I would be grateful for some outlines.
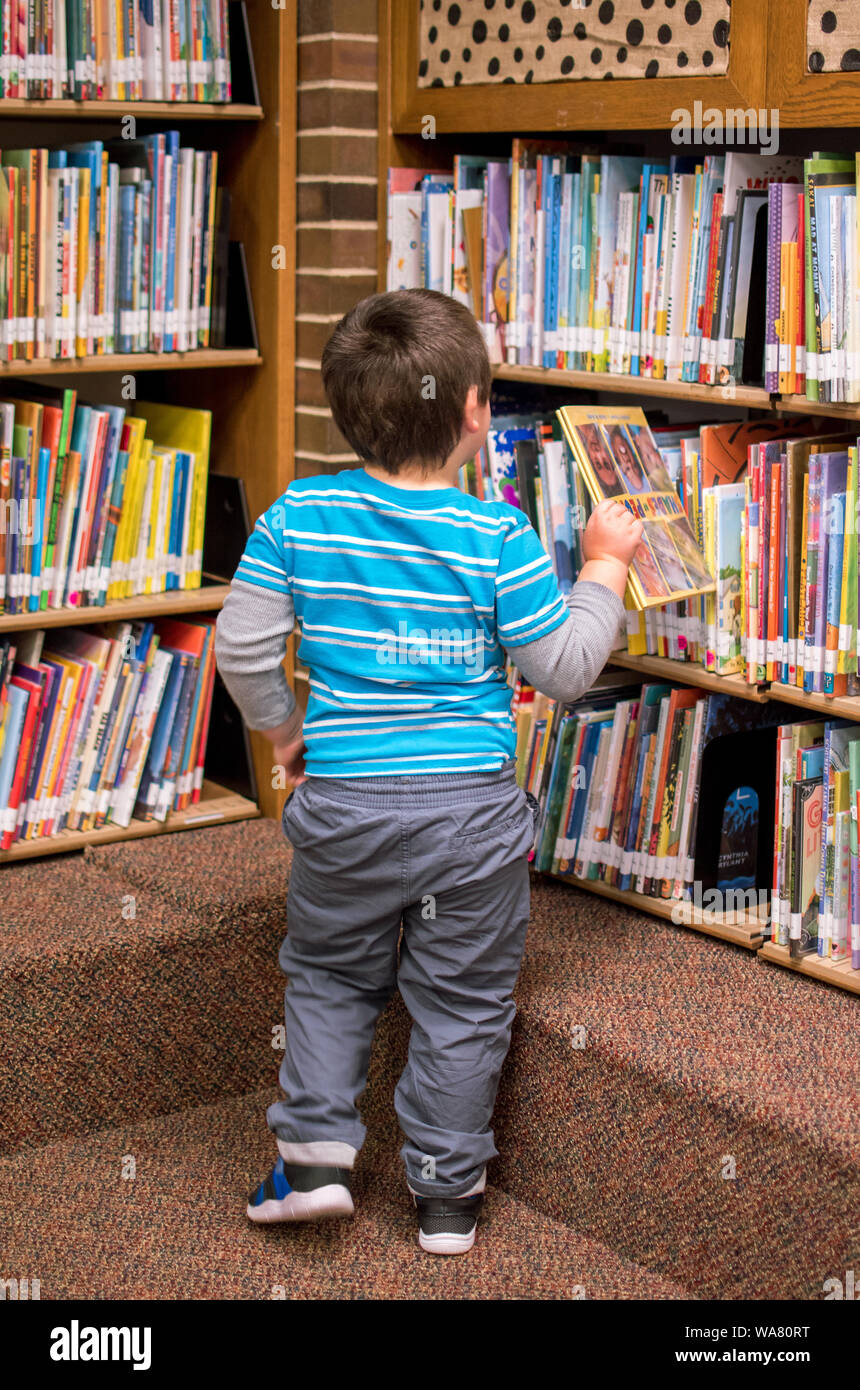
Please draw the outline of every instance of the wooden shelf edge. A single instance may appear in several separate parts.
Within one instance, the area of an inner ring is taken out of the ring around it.
[[[734,917],[726,915],[715,921],[708,920],[690,904],[679,900],[658,899],[633,892],[625,892],[598,880],[583,880],[574,876],[546,873],[541,875],[611,900],[666,921],[672,925],[696,931],[756,952],[763,943],[762,920],[754,915]],[[676,909],[682,909],[683,921],[674,921],[672,915]]]
[[[32,359],[0,363],[0,379],[25,376],[66,375],[102,372],[125,372],[134,373],[142,371],[219,368],[262,365],[262,357],[256,349],[217,349],[205,348],[176,353],[107,354],[63,359]]]
[[[745,406],[766,410],[772,409],[772,397],[761,388],[736,386],[731,394],[725,394],[727,388],[605,372],[593,372],[521,365],[494,364],[492,368],[493,376],[498,379],[569,387],[573,389],[606,392],[631,393],[661,397],[699,400],[725,406]]]
[[[172,614],[220,609],[230,589],[229,583],[205,585],[197,589],[172,591],[159,594],[141,595],[107,604],[102,607],[92,606],[77,608],[49,609],[38,612],[0,615],[0,633],[12,631],[28,631],[36,629],[86,625],[125,619],[165,616]]]
[[[216,783],[204,780],[200,801],[183,811],[170,813],[164,822],[132,820],[128,827],[106,825],[100,829],[86,832],[65,831],[58,835],[15,844],[8,850],[0,852],[0,865],[55,854],[75,851],[90,845],[98,845],[136,839],[154,835],[184,831],[210,825],[260,817],[260,811],[256,804]]]
[[[766,703],[769,698],[767,687],[749,684],[738,675],[721,675],[707,671],[698,663],[679,661],[657,656],[636,656],[619,649],[609,654],[608,663],[648,675],[660,676],[687,685],[733,695],[755,703]]]
[[[860,420],[860,403],[831,403],[811,401],[802,396],[784,396],[770,394],[761,388],[738,385],[731,390],[727,387],[705,385],[618,374],[503,364],[493,364],[492,372],[494,379],[526,382],[586,391],[627,394],[688,401],[692,400],[725,407],[743,407],[776,413],[796,413],[847,418]]]
[[[760,959],[825,983],[860,995],[860,971],[851,969],[849,961],[843,960],[838,962],[812,955],[797,960],[791,959],[788,947],[777,945],[771,942],[765,942],[758,954]]]
[[[770,699],[792,704],[811,713],[822,713],[830,718],[841,717],[860,721],[860,697],[854,696],[844,697],[802,692],[799,688],[772,681],[769,687]]]
[[[261,121],[265,117],[262,107],[244,103],[177,102],[142,100],[138,101],[94,100],[80,101],[68,98],[45,99],[17,98],[0,98],[0,117],[49,118],[97,120],[113,120],[131,113],[140,118],[152,117],[156,118],[246,121]]]

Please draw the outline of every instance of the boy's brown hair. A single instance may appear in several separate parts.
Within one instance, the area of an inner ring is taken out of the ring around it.
[[[336,425],[360,458],[396,474],[407,460],[423,460],[429,472],[441,467],[459,443],[468,389],[476,385],[481,406],[489,399],[491,371],[485,343],[472,313],[453,297],[425,289],[407,289],[370,296],[357,304],[337,325],[322,352],[322,380]]]

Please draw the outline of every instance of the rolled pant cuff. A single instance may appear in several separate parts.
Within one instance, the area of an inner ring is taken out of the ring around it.
[[[472,1176],[467,1180],[452,1184],[448,1184],[417,1179],[407,1176],[407,1185],[410,1192],[417,1196],[458,1198],[475,1195],[484,1191],[486,1186],[486,1166],[475,1170]]]

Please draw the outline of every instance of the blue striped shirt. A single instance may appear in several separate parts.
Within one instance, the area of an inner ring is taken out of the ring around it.
[[[549,559],[525,514],[505,502],[484,503],[451,487],[429,490],[407,489],[376,480],[361,469],[294,481],[257,522],[235,576],[237,581],[289,595],[302,631],[298,657],[310,670],[310,694],[304,726],[307,775],[344,777],[459,772],[499,768],[514,755],[516,735],[503,651],[537,640],[570,619]]]

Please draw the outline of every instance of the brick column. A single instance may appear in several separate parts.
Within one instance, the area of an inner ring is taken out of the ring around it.
[[[355,456],[333,423],[325,403],[319,371],[321,351],[333,325],[355,302],[376,290],[377,31],[377,0],[298,0],[297,236],[296,259],[296,477],[308,476],[356,464]]]

